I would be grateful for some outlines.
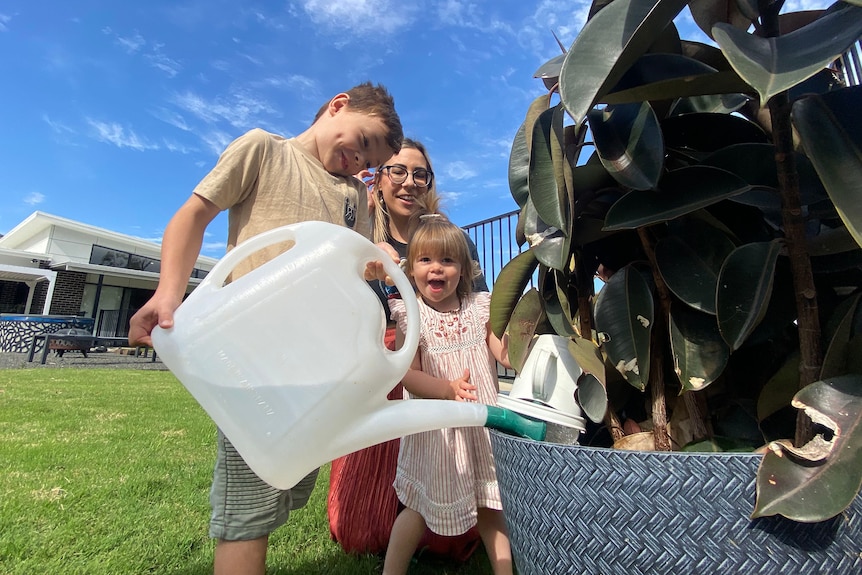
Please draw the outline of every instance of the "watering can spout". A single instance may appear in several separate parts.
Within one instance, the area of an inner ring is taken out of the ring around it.
[[[331,460],[366,447],[408,435],[442,428],[455,427],[483,426],[487,420],[487,408],[484,404],[426,399],[412,399],[404,401],[387,401],[385,406],[372,410],[361,420],[343,431],[332,443],[333,450],[339,452],[331,455]]]

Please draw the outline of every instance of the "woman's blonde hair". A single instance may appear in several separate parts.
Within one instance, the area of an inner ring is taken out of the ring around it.
[[[452,259],[461,265],[461,274],[456,291],[458,296],[462,299],[471,293],[477,265],[472,259],[464,231],[441,214],[424,212],[421,210],[411,217],[411,226],[410,238],[408,243],[406,267],[408,276],[412,276],[414,261],[421,256],[439,257],[444,256]]]
[[[388,241],[391,237],[389,230],[390,218],[385,204],[380,186],[380,180],[383,175],[378,165],[372,184],[371,192],[373,201],[372,224],[372,236],[375,243]],[[427,213],[438,213],[440,201],[436,191],[435,181],[432,177],[431,184],[425,193],[415,197],[419,212]],[[433,172],[431,162],[425,147],[421,142],[408,138],[404,138],[400,149],[415,149],[422,154],[428,170]]]

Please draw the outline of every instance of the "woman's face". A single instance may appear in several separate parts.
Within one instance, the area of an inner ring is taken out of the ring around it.
[[[429,169],[424,157],[419,150],[412,148],[403,148],[400,152],[384,163],[388,166],[399,165],[406,169],[409,175],[402,184],[394,184],[384,169],[379,175],[378,185],[390,219],[407,220],[418,207],[416,198],[428,191],[428,187],[417,187],[413,180],[412,173],[418,168]]]

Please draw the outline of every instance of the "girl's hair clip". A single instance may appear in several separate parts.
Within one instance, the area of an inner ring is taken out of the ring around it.
[[[419,216],[420,221],[425,221],[437,218],[444,219],[444,215],[437,213],[432,213],[428,214],[424,214]]]

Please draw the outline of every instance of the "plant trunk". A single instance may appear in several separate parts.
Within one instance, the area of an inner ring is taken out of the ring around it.
[[[779,190],[782,202],[782,220],[793,283],[798,316],[797,320],[800,346],[799,385],[800,389],[819,379],[822,364],[821,331],[816,290],[807,245],[801,205],[798,174],[794,154],[791,122],[790,117],[791,103],[787,92],[783,92],[771,98],[767,104],[770,112]],[[800,447],[812,437],[812,423],[801,409],[797,414],[795,444]],[[778,36],[777,10],[763,15],[764,28],[767,36]]]
[[[655,450],[671,451],[671,443],[667,426],[667,408],[664,377],[665,372],[664,365],[665,350],[668,343],[668,334],[667,321],[669,316],[670,298],[668,289],[660,275],[656,266],[654,245],[648,230],[642,227],[637,230],[641,243],[650,261],[659,301],[655,311],[651,328],[649,385],[651,392],[651,405],[654,428]]]

